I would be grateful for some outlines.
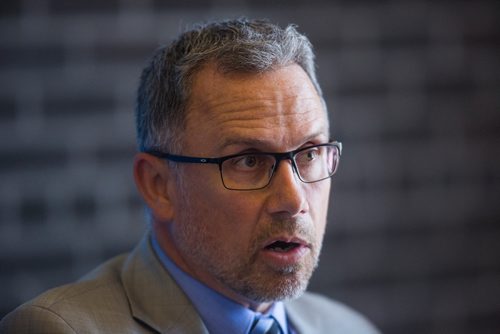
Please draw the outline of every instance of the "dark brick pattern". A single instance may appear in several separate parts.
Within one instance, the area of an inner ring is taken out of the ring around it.
[[[294,22],[312,39],[317,55],[319,76],[331,111],[335,137],[344,141],[345,150],[340,169],[333,183],[332,202],[321,265],[311,284],[311,289],[339,299],[367,314],[386,333],[497,333],[500,326],[500,154],[500,2],[492,0],[464,1],[243,1],[129,1],[2,0],[0,10],[0,316],[46,289],[75,279],[106,258],[129,249],[140,236],[145,226],[142,204],[132,183],[131,162],[135,149],[133,117],[134,96],[140,70],[152,50],[194,22],[229,16],[266,17],[279,24]]]

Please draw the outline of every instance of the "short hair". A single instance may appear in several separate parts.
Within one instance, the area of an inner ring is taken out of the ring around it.
[[[296,63],[305,71],[321,98],[322,92],[316,78],[314,56],[311,44],[307,37],[297,31],[295,25],[289,25],[284,29],[265,20],[250,20],[242,18],[204,24],[183,33],[169,45],[158,48],[143,70],[137,94],[136,117],[137,142],[140,151],[155,149],[175,153],[181,149],[182,132],[185,128],[186,116],[186,108],[194,75],[200,71],[207,64],[214,64],[220,73],[261,73]]]

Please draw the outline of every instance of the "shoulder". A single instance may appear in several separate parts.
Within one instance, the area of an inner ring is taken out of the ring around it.
[[[34,304],[27,303],[22,305],[5,317],[0,323],[0,333],[58,333],[76,333],[74,329],[59,315],[51,310]]]
[[[103,318],[122,316],[129,313],[127,298],[120,280],[120,272],[125,256],[119,256],[105,263],[77,282],[52,289],[19,307],[4,318],[0,323],[0,333],[32,333],[36,329],[36,333],[75,333],[84,323],[87,328],[93,328],[94,324],[98,326]]]
[[[341,303],[320,295],[312,293],[306,293],[297,299],[285,303],[285,305],[291,321],[298,329],[302,329],[302,332],[313,333],[321,333],[326,330],[332,334],[378,334],[379,332],[363,315],[349,307]]]
[[[72,305],[71,309],[76,307],[87,308],[94,308],[98,305],[113,302],[119,301],[124,294],[124,290],[121,281],[121,271],[126,255],[120,255],[102,264],[76,282],[58,287],[47,291],[31,301],[27,304],[54,310],[67,310],[67,306]]]

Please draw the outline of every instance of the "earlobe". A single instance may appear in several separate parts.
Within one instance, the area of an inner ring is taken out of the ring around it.
[[[169,191],[169,187],[173,181],[172,176],[167,164],[160,159],[149,154],[140,152],[136,155],[134,161],[134,179],[138,190],[148,207],[149,207],[154,218],[159,221],[169,221],[173,219],[174,213],[174,209],[172,203],[171,193]]]

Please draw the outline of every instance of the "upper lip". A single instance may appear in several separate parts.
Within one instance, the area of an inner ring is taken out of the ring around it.
[[[276,242],[281,241],[281,242],[294,243],[298,244],[302,246],[310,247],[311,246],[308,242],[301,238],[294,236],[277,236],[279,237],[274,237],[266,240],[266,241],[263,246],[263,248],[265,248]]]

